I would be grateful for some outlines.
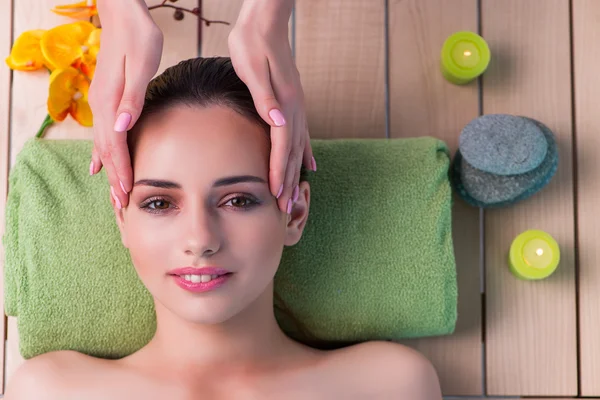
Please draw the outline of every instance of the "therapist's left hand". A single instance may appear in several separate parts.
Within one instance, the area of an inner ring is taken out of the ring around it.
[[[236,23],[229,36],[228,41],[231,60],[238,76],[248,86],[259,114],[271,127],[271,147],[269,181],[271,193],[278,198],[278,203],[280,210],[289,214],[299,192],[298,187],[301,166],[304,165],[306,169],[316,171],[316,163],[313,156],[307,124],[304,102],[304,96],[298,71],[294,62],[288,36],[288,23],[293,5],[292,0],[245,0]]]

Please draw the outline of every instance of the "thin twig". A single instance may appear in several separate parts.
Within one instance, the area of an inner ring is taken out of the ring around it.
[[[170,8],[184,12],[187,12],[197,16],[201,20],[205,22],[208,27],[211,23],[217,23],[229,25],[230,23],[225,21],[215,20],[209,20],[205,18],[199,16],[198,13],[193,10],[188,9],[168,4],[166,4],[168,0],[163,0],[161,4],[147,7],[149,11],[150,10],[161,8]]]

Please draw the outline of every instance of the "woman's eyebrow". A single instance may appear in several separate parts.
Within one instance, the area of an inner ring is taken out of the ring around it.
[[[134,183],[134,186],[138,186],[142,185],[145,186],[149,186],[166,189],[180,189],[182,188],[180,184],[170,181],[163,180],[147,179],[142,179]]]
[[[231,185],[238,183],[249,182],[267,183],[265,180],[259,177],[250,175],[243,175],[239,176],[234,176],[222,178],[218,180],[213,183],[213,187],[217,187]]]
[[[240,176],[233,176],[222,178],[218,180],[213,183],[213,187],[219,187],[231,185],[239,183],[248,182],[255,182],[262,183],[266,184],[267,182],[263,179],[259,177],[250,175],[242,175]],[[163,180],[149,179],[142,179],[135,182],[134,186],[141,186],[139,185],[150,186],[165,189],[180,189],[183,187],[181,185],[175,182]]]

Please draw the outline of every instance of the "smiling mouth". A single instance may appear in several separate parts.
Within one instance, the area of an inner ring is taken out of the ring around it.
[[[200,275],[194,274],[174,275],[179,277],[187,282],[194,283],[207,283],[222,276],[227,276],[232,274],[230,273],[225,273],[227,274],[219,275],[217,274],[209,275],[204,274]]]

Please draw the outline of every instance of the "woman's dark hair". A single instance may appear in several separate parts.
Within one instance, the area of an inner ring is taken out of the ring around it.
[[[244,83],[237,75],[229,57],[214,57],[212,58],[196,58],[183,61],[176,65],[168,68],[161,74],[153,79],[147,87],[144,104],[140,118],[156,113],[177,105],[205,107],[216,105],[228,107],[258,124],[266,130],[270,127],[260,116],[256,110],[250,91]]]
[[[257,112],[249,89],[236,73],[229,57],[214,57],[210,58],[197,58],[186,60],[168,68],[149,83],[145,97],[144,105],[136,126],[141,126],[140,122],[150,116],[167,110],[172,107],[180,105],[195,107],[223,106],[231,109],[259,125],[264,129],[265,133],[269,138],[270,127]],[[275,309],[289,318],[306,337],[314,337],[289,311],[282,297],[275,291],[274,296]],[[133,164],[135,144],[138,135],[135,127],[128,138],[131,159]],[[306,180],[306,169],[301,167],[300,181]]]
[[[257,111],[251,94],[247,86],[237,75],[229,57],[209,57],[188,59],[168,68],[150,82],[147,88],[143,107],[138,123],[151,115],[156,114],[178,105],[182,105],[199,107],[222,106],[232,109],[262,127],[269,139],[270,125],[265,122]],[[128,136],[130,153],[133,162],[135,142],[137,135],[134,128],[132,134]],[[301,170],[300,181],[306,180],[306,172],[303,166]]]

